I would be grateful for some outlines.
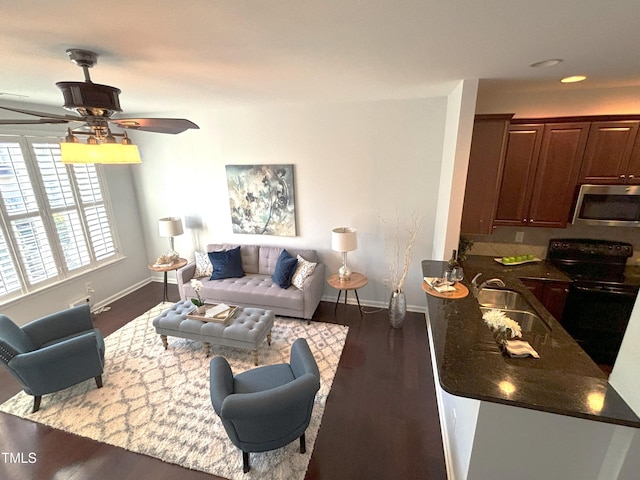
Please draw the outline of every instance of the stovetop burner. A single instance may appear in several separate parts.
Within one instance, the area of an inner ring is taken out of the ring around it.
[[[625,284],[624,274],[627,258],[633,255],[633,248],[631,244],[622,242],[586,239],[551,239],[549,245],[547,257],[554,265],[562,270],[575,281],[601,282],[611,284]]]

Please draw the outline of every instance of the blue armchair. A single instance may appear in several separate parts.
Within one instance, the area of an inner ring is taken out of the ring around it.
[[[61,390],[94,377],[98,388],[102,387],[102,375],[104,363],[105,344],[100,331],[93,327],[89,305],[81,305],[37,319],[21,327],[17,326],[8,316],[0,314],[0,359],[22,386],[26,393],[34,396],[33,413],[39,409],[42,395]]]
[[[290,354],[290,363],[265,366],[243,372],[234,377],[226,359],[222,357],[214,357],[210,363],[210,390],[212,405],[220,418],[232,443],[242,450],[243,458],[243,469],[245,473],[249,471],[249,453],[268,451],[283,447],[298,438],[300,439],[300,453],[306,453],[305,431],[310,422],[315,396],[320,386],[320,377],[318,367],[305,339],[299,338],[293,343]]]

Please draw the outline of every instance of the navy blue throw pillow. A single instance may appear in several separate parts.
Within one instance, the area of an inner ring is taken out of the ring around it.
[[[275,266],[275,270],[272,276],[272,280],[279,286],[284,289],[288,288],[291,284],[292,277],[297,267],[298,262],[297,258],[292,257],[285,248],[280,255]]]
[[[228,278],[239,278],[245,276],[242,266],[240,252],[240,246],[236,247],[236,248],[224,251],[207,252],[213,267],[213,272],[210,278],[212,280]]]

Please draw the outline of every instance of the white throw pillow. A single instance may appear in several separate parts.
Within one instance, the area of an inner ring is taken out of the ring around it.
[[[300,289],[302,289],[303,284],[307,277],[309,277],[313,272],[317,264],[306,260],[301,256],[297,254],[298,265],[293,275],[291,284]]]
[[[196,265],[194,276],[195,278],[202,277],[210,277],[213,272],[213,267],[210,261],[209,256],[207,252],[195,252],[195,267]]]

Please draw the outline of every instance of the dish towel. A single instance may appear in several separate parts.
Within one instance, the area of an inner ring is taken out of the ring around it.
[[[506,340],[506,350],[509,356],[516,358],[521,358],[530,356],[535,358],[539,358],[539,354],[534,350],[528,342],[519,340]]]
[[[424,281],[433,289],[440,293],[453,291],[457,290],[453,286],[449,285],[439,285],[439,282],[443,279],[436,277],[424,277]]]

